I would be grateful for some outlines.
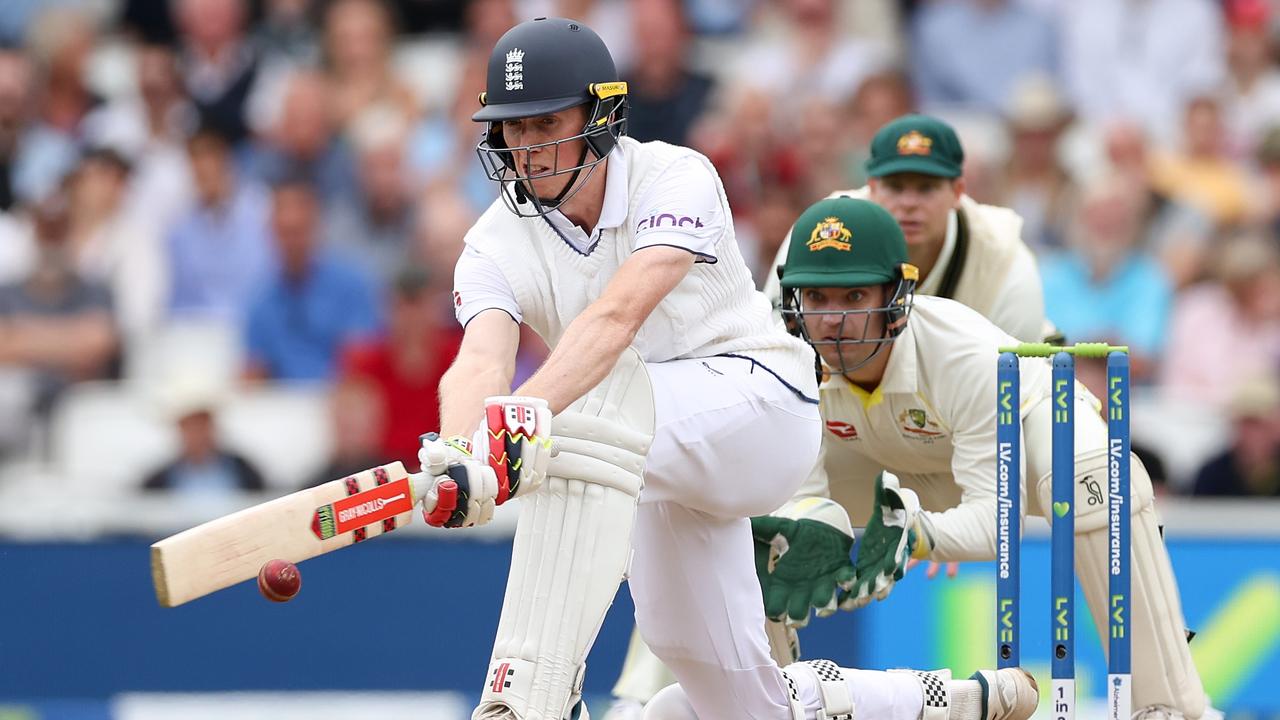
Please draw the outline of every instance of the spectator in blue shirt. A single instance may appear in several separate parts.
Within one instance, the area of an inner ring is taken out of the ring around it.
[[[206,127],[196,132],[188,142],[188,152],[197,201],[170,229],[167,239],[170,285],[168,307],[171,315],[195,315],[220,318],[239,324],[271,261],[272,250],[267,231],[268,199],[264,187],[238,181],[233,167],[229,141],[216,130]]]
[[[1050,16],[1029,4],[1015,0],[951,0],[925,4],[916,15],[912,29],[913,77],[922,106],[927,109],[961,106],[1002,114],[1008,111],[1015,87],[1022,79],[1033,76],[1054,77],[1057,73],[1056,29]]]
[[[315,189],[305,180],[290,177],[277,183],[272,189],[271,226],[279,262],[250,309],[246,330],[247,374],[250,378],[297,381],[327,381],[334,377],[336,362],[343,344],[370,336],[379,330],[378,293],[360,268],[319,243],[318,228],[319,204]]]
[[[1148,198],[1144,188],[1131,180],[1115,177],[1091,185],[1080,205],[1065,252],[1046,257],[1041,264],[1046,314],[1070,341],[1107,341],[1130,346],[1135,380],[1150,376],[1155,358],[1163,346],[1174,292],[1166,272],[1157,260],[1139,246],[1144,237]]]

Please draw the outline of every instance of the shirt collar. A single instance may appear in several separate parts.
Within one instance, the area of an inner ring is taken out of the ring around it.
[[[949,263],[954,252],[958,230],[957,210],[952,209],[949,214],[948,222],[943,244],[936,262],[926,277],[920,281],[917,287],[917,293],[928,295],[936,295],[945,275],[945,270]]]
[[[560,233],[581,245],[583,250],[597,239],[600,231],[617,228],[625,222],[629,209],[628,186],[628,165],[620,146],[615,146],[602,164],[602,169],[606,171],[605,190],[600,217],[590,236],[565,216],[558,209],[547,214],[547,218]]]
[[[628,164],[620,146],[615,146],[608,156],[606,161],[607,167],[606,185],[602,211],[596,230],[611,229],[619,227],[625,222],[629,209],[628,186]]]
[[[885,352],[890,352],[890,357],[880,384],[873,391],[868,391],[850,382],[842,376],[827,374],[831,371],[823,364],[823,387],[843,386],[860,402],[865,412],[883,402],[884,394],[915,394],[917,386],[915,343],[909,319],[902,332]]]

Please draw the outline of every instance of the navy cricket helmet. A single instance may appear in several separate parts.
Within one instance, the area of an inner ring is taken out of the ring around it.
[[[487,66],[486,89],[480,96],[481,109],[473,115],[473,121],[489,123],[483,139],[476,148],[488,177],[501,184],[503,197],[511,211],[523,217],[541,216],[560,206],[582,186],[577,177],[584,169],[590,173],[609,153],[626,130],[627,84],[620,81],[612,56],[602,40],[590,28],[574,20],[562,18],[538,18],[515,26],[500,38],[493,49]],[[502,132],[503,121],[553,114],[580,105],[587,106],[587,119],[581,130],[570,137],[537,145],[507,147]],[[549,171],[533,175],[528,168],[518,166],[516,152],[537,148],[554,150],[556,160]],[[538,198],[529,191],[527,180],[562,174],[573,174],[557,198]],[[579,156],[561,163],[559,155],[563,145],[581,139],[586,142]]]

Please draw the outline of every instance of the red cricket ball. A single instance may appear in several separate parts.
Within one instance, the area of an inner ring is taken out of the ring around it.
[[[273,559],[263,565],[258,575],[258,587],[261,594],[266,598],[274,602],[285,602],[296,596],[300,589],[301,583],[301,576],[297,567],[292,563],[278,559]]]

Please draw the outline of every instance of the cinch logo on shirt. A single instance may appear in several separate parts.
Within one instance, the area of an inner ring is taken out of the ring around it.
[[[652,215],[639,221],[636,228],[637,232],[666,226],[675,227],[683,227],[690,226],[701,229],[704,225],[699,217],[679,216],[669,213],[663,213],[656,215]]]
[[[826,421],[826,428],[834,435],[844,440],[857,439],[858,434],[856,428],[851,424],[838,421]]]

